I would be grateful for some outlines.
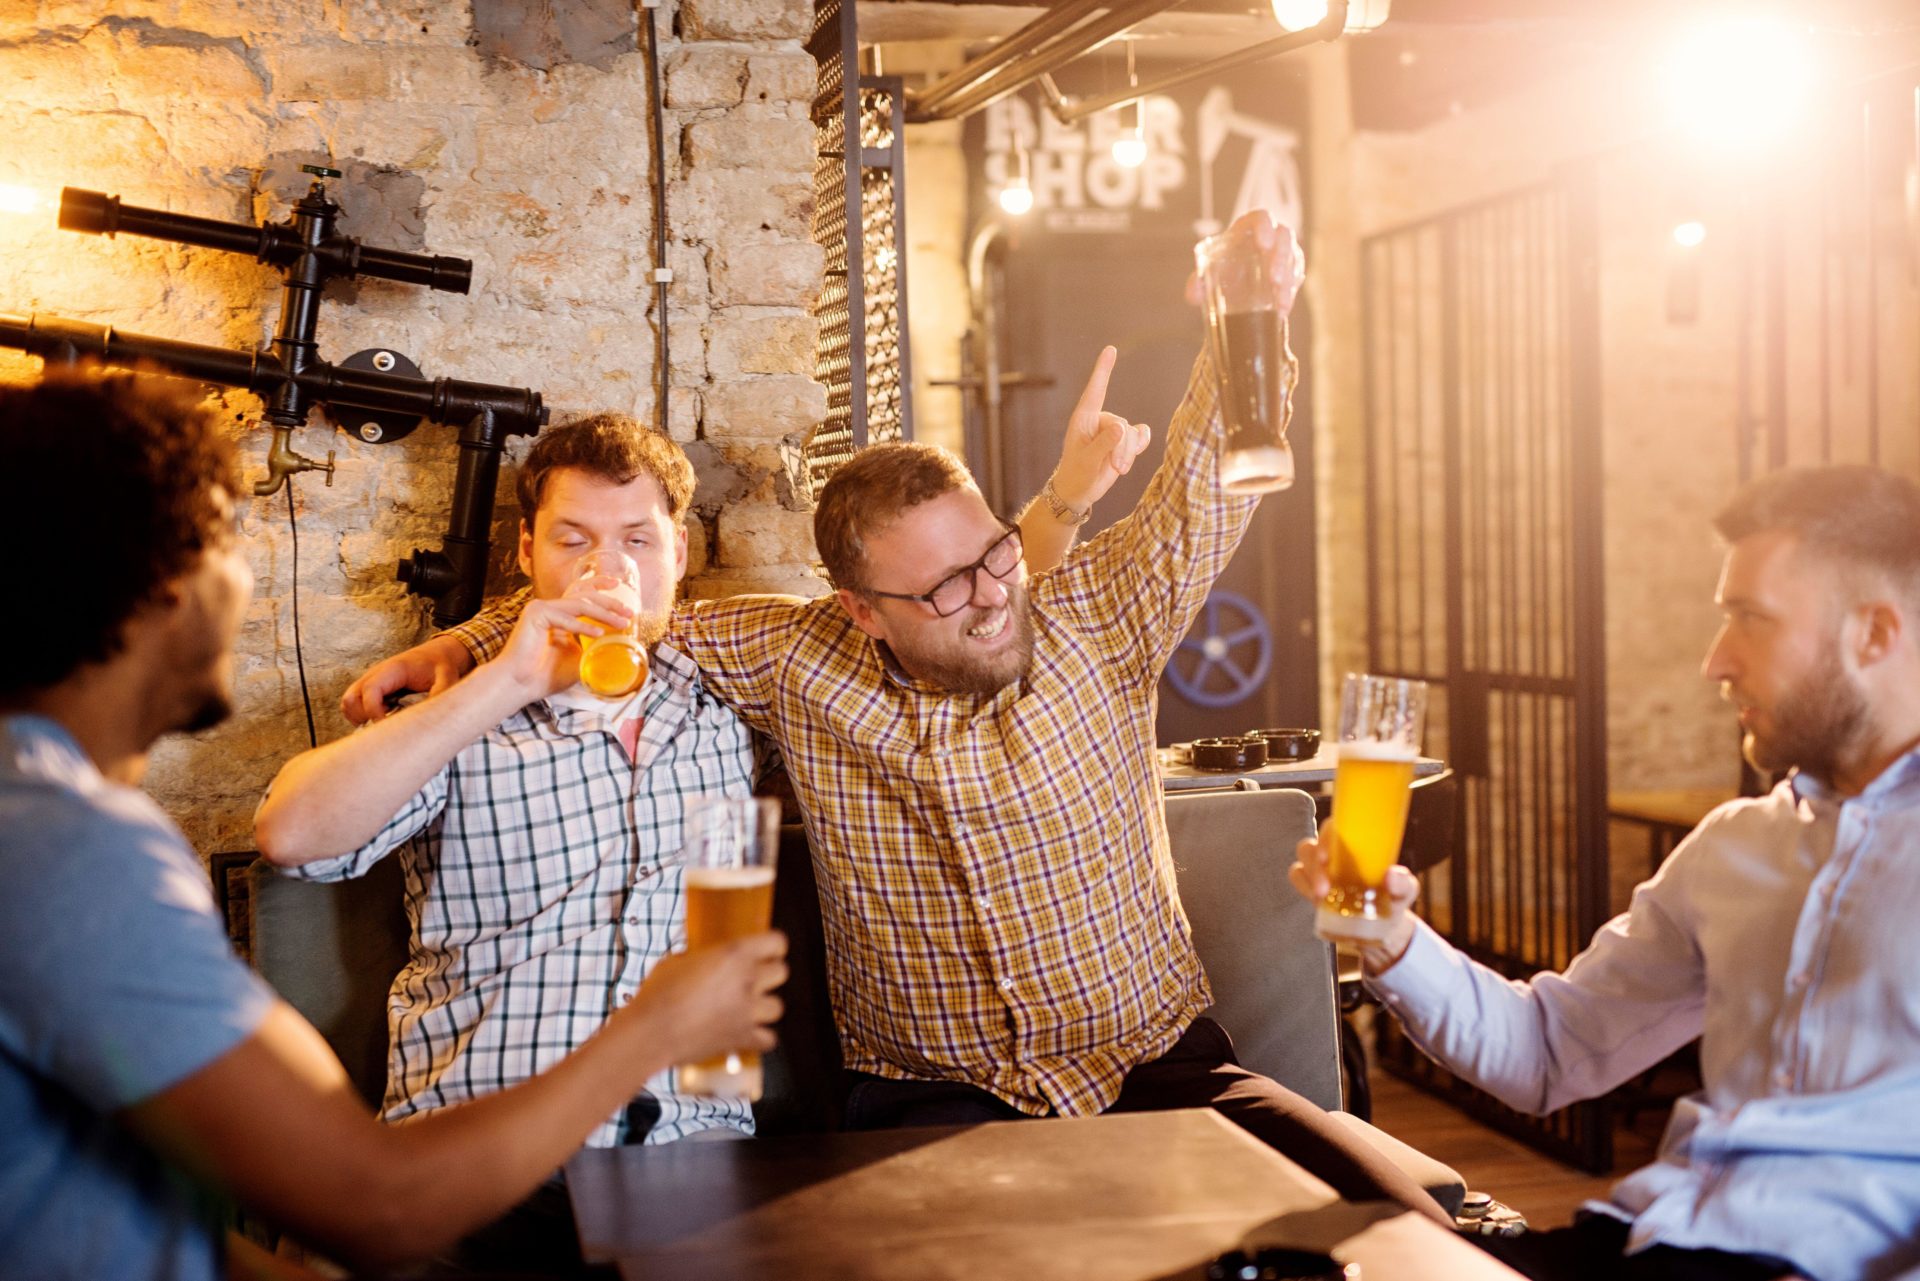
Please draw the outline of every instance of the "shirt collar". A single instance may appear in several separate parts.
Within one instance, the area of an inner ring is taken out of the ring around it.
[[[1817,804],[1836,804],[1849,800],[1880,802],[1912,786],[1920,785],[1920,743],[1886,767],[1856,798],[1841,798],[1828,781],[1799,768],[1793,771],[1788,781],[1797,799]]]

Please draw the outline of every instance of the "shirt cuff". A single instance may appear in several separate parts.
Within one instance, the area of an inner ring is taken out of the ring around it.
[[[1448,1000],[1454,974],[1463,958],[1422,919],[1415,917],[1413,938],[1399,960],[1385,972],[1365,977],[1365,987],[1396,1013],[1415,1013],[1440,1007]]]

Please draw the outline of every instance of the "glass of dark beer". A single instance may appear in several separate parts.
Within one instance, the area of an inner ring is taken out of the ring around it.
[[[1237,227],[1201,241],[1196,248],[1197,270],[1204,294],[1210,347],[1220,380],[1219,401],[1227,436],[1219,467],[1220,486],[1230,494],[1259,494],[1287,488],[1294,479],[1293,459],[1286,435],[1298,365],[1287,343],[1287,319],[1280,306],[1281,289],[1270,253],[1263,252],[1249,227]]]

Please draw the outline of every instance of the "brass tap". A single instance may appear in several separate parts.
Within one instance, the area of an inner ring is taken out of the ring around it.
[[[324,463],[293,451],[290,444],[291,426],[277,425],[272,428],[273,439],[267,459],[269,473],[267,478],[254,484],[253,489],[256,496],[266,496],[277,492],[292,473],[310,470],[320,470],[326,473],[326,486],[332,487],[335,462],[335,451],[329,450]]]

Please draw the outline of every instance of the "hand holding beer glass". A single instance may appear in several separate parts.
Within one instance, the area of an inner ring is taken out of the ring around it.
[[[1350,673],[1343,684],[1333,802],[1333,826],[1327,840],[1328,892],[1316,911],[1316,934],[1336,942],[1363,944],[1385,940],[1393,924],[1386,884],[1389,871],[1397,862],[1409,807],[1410,789],[1422,737],[1427,691],[1425,682]]]
[[[621,698],[638,689],[647,677],[647,654],[638,637],[640,604],[638,568],[630,557],[618,550],[600,549],[582,556],[576,566],[576,584],[610,594],[629,610],[633,617],[625,628],[605,631],[599,636],[578,636],[581,649],[580,680],[591,692],[603,698]],[[605,626],[583,615],[580,621]]]
[[[696,951],[767,930],[770,925],[778,838],[779,802],[771,799],[702,795],[689,798],[685,829],[684,869],[688,950]],[[682,1066],[679,1073],[679,1087],[688,1094],[760,1099],[763,1077],[758,1052],[740,1051],[718,1058]]]
[[[1287,314],[1304,268],[1291,230],[1283,226],[1271,228],[1279,253],[1261,243],[1265,214],[1238,219],[1225,233],[1202,240],[1196,248],[1197,277],[1206,311],[1209,344],[1220,379],[1219,403],[1228,439],[1218,467],[1221,487],[1230,494],[1253,495],[1284,489],[1294,481],[1293,460],[1286,433],[1299,366],[1287,344]]]

